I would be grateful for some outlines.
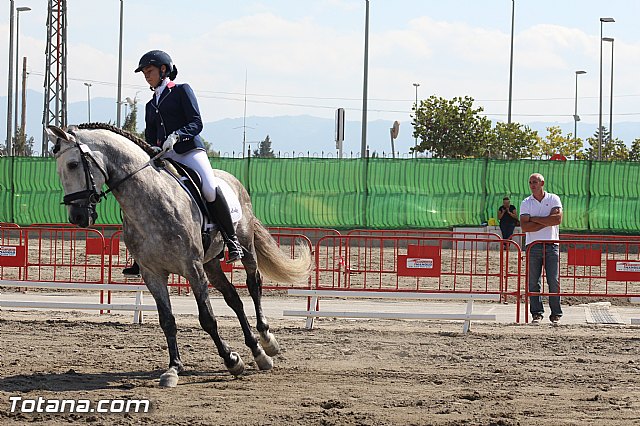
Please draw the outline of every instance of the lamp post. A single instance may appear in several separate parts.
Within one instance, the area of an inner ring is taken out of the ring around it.
[[[88,116],[88,120],[89,124],[91,122],[90,113],[90,88],[92,85],[91,83],[87,83],[85,82],[84,84],[87,88],[87,106]]]
[[[367,154],[366,152],[367,148],[366,138],[367,136],[367,99],[368,77],[368,50],[369,28],[369,0],[365,0],[366,4],[365,29],[364,59],[363,95],[362,120],[361,152],[361,158],[365,158]]]
[[[14,123],[15,141],[18,137],[18,96],[19,92],[18,88],[19,76],[19,43],[20,36],[19,27],[19,22],[20,12],[30,11],[32,9],[29,7],[16,7],[16,54],[15,56],[16,60],[15,65],[15,90],[14,119]]]
[[[514,28],[515,6],[515,0],[512,0],[512,12],[511,31],[510,54],[510,62],[509,85],[509,89],[508,112],[508,122],[510,125],[511,121],[512,112],[511,114],[512,108],[512,87],[513,65],[513,55],[514,33]]]
[[[122,92],[122,54],[123,32],[123,0],[120,0],[120,9],[119,32],[119,49],[118,72],[117,95],[117,118],[116,123],[117,127],[121,127],[121,110],[122,98],[121,100]]]
[[[599,116],[598,139],[598,160],[601,160],[602,150],[602,90],[603,92],[602,83],[602,52],[603,24],[615,22],[614,18],[607,17],[603,18],[600,18],[601,27],[600,42],[600,62],[599,85]]]
[[[10,23],[9,46],[8,80],[7,107],[6,145],[7,156],[12,156],[12,126],[13,122],[12,120],[13,104],[12,106],[13,98],[13,61],[14,57],[13,52],[13,38],[14,30],[13,32],[14,12],[14,0],[10,0]]]
[[[578,114],[578,75],[586,74],[586,71],[580,70],[575,72],[575,97],[574,120],[574,143],[575,147],[574,160],[578,159],[577,158],[578,147],[577,126],[578,121],[580,121],[580,118]]]
[[[418,83],[413,83],[413,85],[415,88],[415,109],[417,115],[417,111],[418,93],[418,87],[421,85]],[[417,139],[418,139],[416,134],[415,139],[415,146],[416,148],[418,144]],[[414,152],[414,156],[416,155]]]
[[[607,37],[603,37],[601,41],[611,42],[611,66],[610,89],[610,105],[609,128],[609,144],[611,144],[613,139],[612,134],[612,128],[613,106],[613,88],[614,66],[614,38]]]

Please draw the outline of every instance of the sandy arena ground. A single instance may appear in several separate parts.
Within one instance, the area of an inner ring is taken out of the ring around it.
[[[228,374],[210,338],[200,329],[196,315],[181,315],[177,317],[181,355],[187,368],[176,389],[161,389],[157,379],[164,370],[168,359],[164,337],[154,318],[143,325],[132,325],[130,315],[99,316],[72,312],[24,312],[0,311],[0,424],[62,424],[66,423],[132,425],[142,424],[171,425],[592,425],[631,425],[640,423],[640,329],[630,326],[481,324],[475,322],[471,333],[463,336],[459,322],[372,320],[318,320],[313,331],[305,330],[301,319],[271,319],[272,328],[282,347],[282,353],[274,358],[275,368],[269,372],[258,372],[244,343],[236,320],[226,316],[219,321],[222,336],[242,356],[247,366],[244,376],[237,379]],[[10,395],[30,399],[87,399],[95,403],[101,399],[150,399],[152,408],[149,413],[131,414],[32,414],[10,413]]]

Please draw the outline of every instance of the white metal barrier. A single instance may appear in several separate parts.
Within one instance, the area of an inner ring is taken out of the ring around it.
[[[634,325],[640,325],[640,318],[631,318],[631,324]],[[633,303],[640,303],[640,297],[630,297],[630,302]]]
[[[283,311],[283,316],[299,316],[307,318],[306,329],[312,329],[315,318],[320,317],[351,318],[407,319],[434,320],[464,320],[463,333],[467,333],[473,320],[496,321],[496,315],[490,314],[473,314],[473,300],[481,300],[500,301],[500,294],[459,293],[432,293],[398,292],[352,291],[288,289],[288,294],[294,296],[308,296],[309,309],[304,311],[288,310]],[[319,299],[323,297],[338,298],[363,298],[386,299],[447,300],[467,300],[466,310],[464,313],[419,313],[397,312],[351,311],[321,311],[317,308]]]
[[[8,280],[0,280],[0,287],[37,288],[46,288],[60,290],[82,290],[135,292],[135,301],[133,304],[99,303],[62,302],[44,301],[17,301],[7,300],[0,295],[0,308],[13,308],[62,309],[97,310],[110,310],[133,311],[133,323],[143,323],[143,311],[157,311],[156,305],[145,305],[143,302],[143,292],[148,290],[145,285],[107,284],[73,283],[47,282],[18,281]]]

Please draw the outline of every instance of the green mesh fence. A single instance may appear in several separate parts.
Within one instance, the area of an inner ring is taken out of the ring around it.
[[[553,161],[531,160],[505,161],[477,159],[459,160],[437,159],[329,159],[307,158],[271,159],[259,158],[211,158],[212,167],[232,173],[244,184],[251,196],[256,216],[269,226],[355,228],[449,228],[455,226],[478,225],[495,216],[505,194],[518,209],[522,200],[529,195],[528,176],[537,171],[546,177],[545,189],[561,196],[564,208],[563,231],[640,232],[640,163],[626,162]],[[14,222],[20,224],[66,222],[66,208],[59,204],[64,194],[55,170],[55,161],[50,158],[0,158],[0,222]],[[116,224],[121,222],[120,208],[111,195],[98,206],[99,224]]]

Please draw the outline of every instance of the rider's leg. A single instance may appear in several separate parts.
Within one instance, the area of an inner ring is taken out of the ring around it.
[[[135,260],[135,258],[133,264],[129,267],[123,269],[122,273],[124,274],[122,275],[134,276],[138,276],[140,275],[140,271],[139,266]]]
[[[197,149],[188,152],[184,154],[178,154],[173,151],[171,151],[165,155],[190,167],[198,172],[202,180],[202,192],[204,197],[207,202],[207,208],[211,215],[213,220],[219,225],[221,233],[229,251],[229,258],[226,262],[231,263],[241,258],[243,254],[241,246],[236,236],[230,209],[229,204],[223,194],[222,190],[219,188],[218,179],[214,174],[205,151]]]
[[[229,252],[229,257],[226,263],[232,263],[243,257],[243,250],[235,233],[235,228],[232,220],[229,206],[225,197],[221,189],[218,186],[215,200],[207,203],[207,208],[215,221],[219,224],[220,230]]]

